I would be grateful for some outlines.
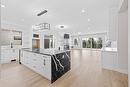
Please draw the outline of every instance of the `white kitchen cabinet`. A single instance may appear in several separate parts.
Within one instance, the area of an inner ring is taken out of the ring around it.
[[[21,61],[21,63],[31,69],[37,73],[41,74],[43,76],[49,80],[51,80],[51,56],[48,56],[36,53],[25,51],[23,51],[23,55]]]
[[[23,51],[23,54],[21,62],[25,65],[27,66],[31,65],[30,62],[31,59],[30,58],[29,52]]]
[[[40,61],[39,65],[40,69],[40,73],[45,77],[50,80],[51,80],[51,56],[47,56],[43,55]]]
[[[109,50],[110,51],[106,50],[103,50],[101,54],[102,58],[102,67],[106,69],[115,70],[115,72],[118,68],[118,56],[117,51]]]
[[[19,57],[19,49],[9,48],[11,49],[1,49],[1,64],[12,62],[10,61],[16,59],[16,61]]]
[[[118,38],[118,9],[116,8],[110,8],[109,11],[109,40],[112,41],[116,41]]]
[[[50,60],[46,60],[45,58],[45,63],[44,67],[45,73],[44,71],[45,76],[47,79],[51,80],[51,61]]]

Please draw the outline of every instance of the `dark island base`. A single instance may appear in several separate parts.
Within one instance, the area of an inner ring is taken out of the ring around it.
[[[51,63],[52,67],[52,70],[51,83],[55,82],[56,80],[62,76],[71,69],[71,64],[70,60],[71,62],[70,55],[70,51],[68,51],[66,52],[54,55],[53,54],[53,58],[51,58],[52,60],[52,65]],[[55,62],[57,65],[57,69],[55,64]]]

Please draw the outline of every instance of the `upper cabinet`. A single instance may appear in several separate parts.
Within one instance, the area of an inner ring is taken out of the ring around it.
[[[112,41],[117,41],[118,33],[118,9],[116,8],[110,8],[109,11],[109,40]]]

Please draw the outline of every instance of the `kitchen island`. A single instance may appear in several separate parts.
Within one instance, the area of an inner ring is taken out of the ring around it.
[[[21,60],[20,62],[27,67],[31,69],[37,73],[41,75],[47,79],[51,81],[51,83],[55,82],[55,81],[71,69],[71,63],[70,50],[61,50],[45,49],[23,49],[22,51],[22,55]]]

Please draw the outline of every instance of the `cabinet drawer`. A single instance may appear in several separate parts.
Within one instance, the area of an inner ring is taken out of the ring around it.
[[[44,72],[45,74],[45,69],[43,65],[38,67],[39,71],[39,75],[40,74],[43,76],[45,76]]]

